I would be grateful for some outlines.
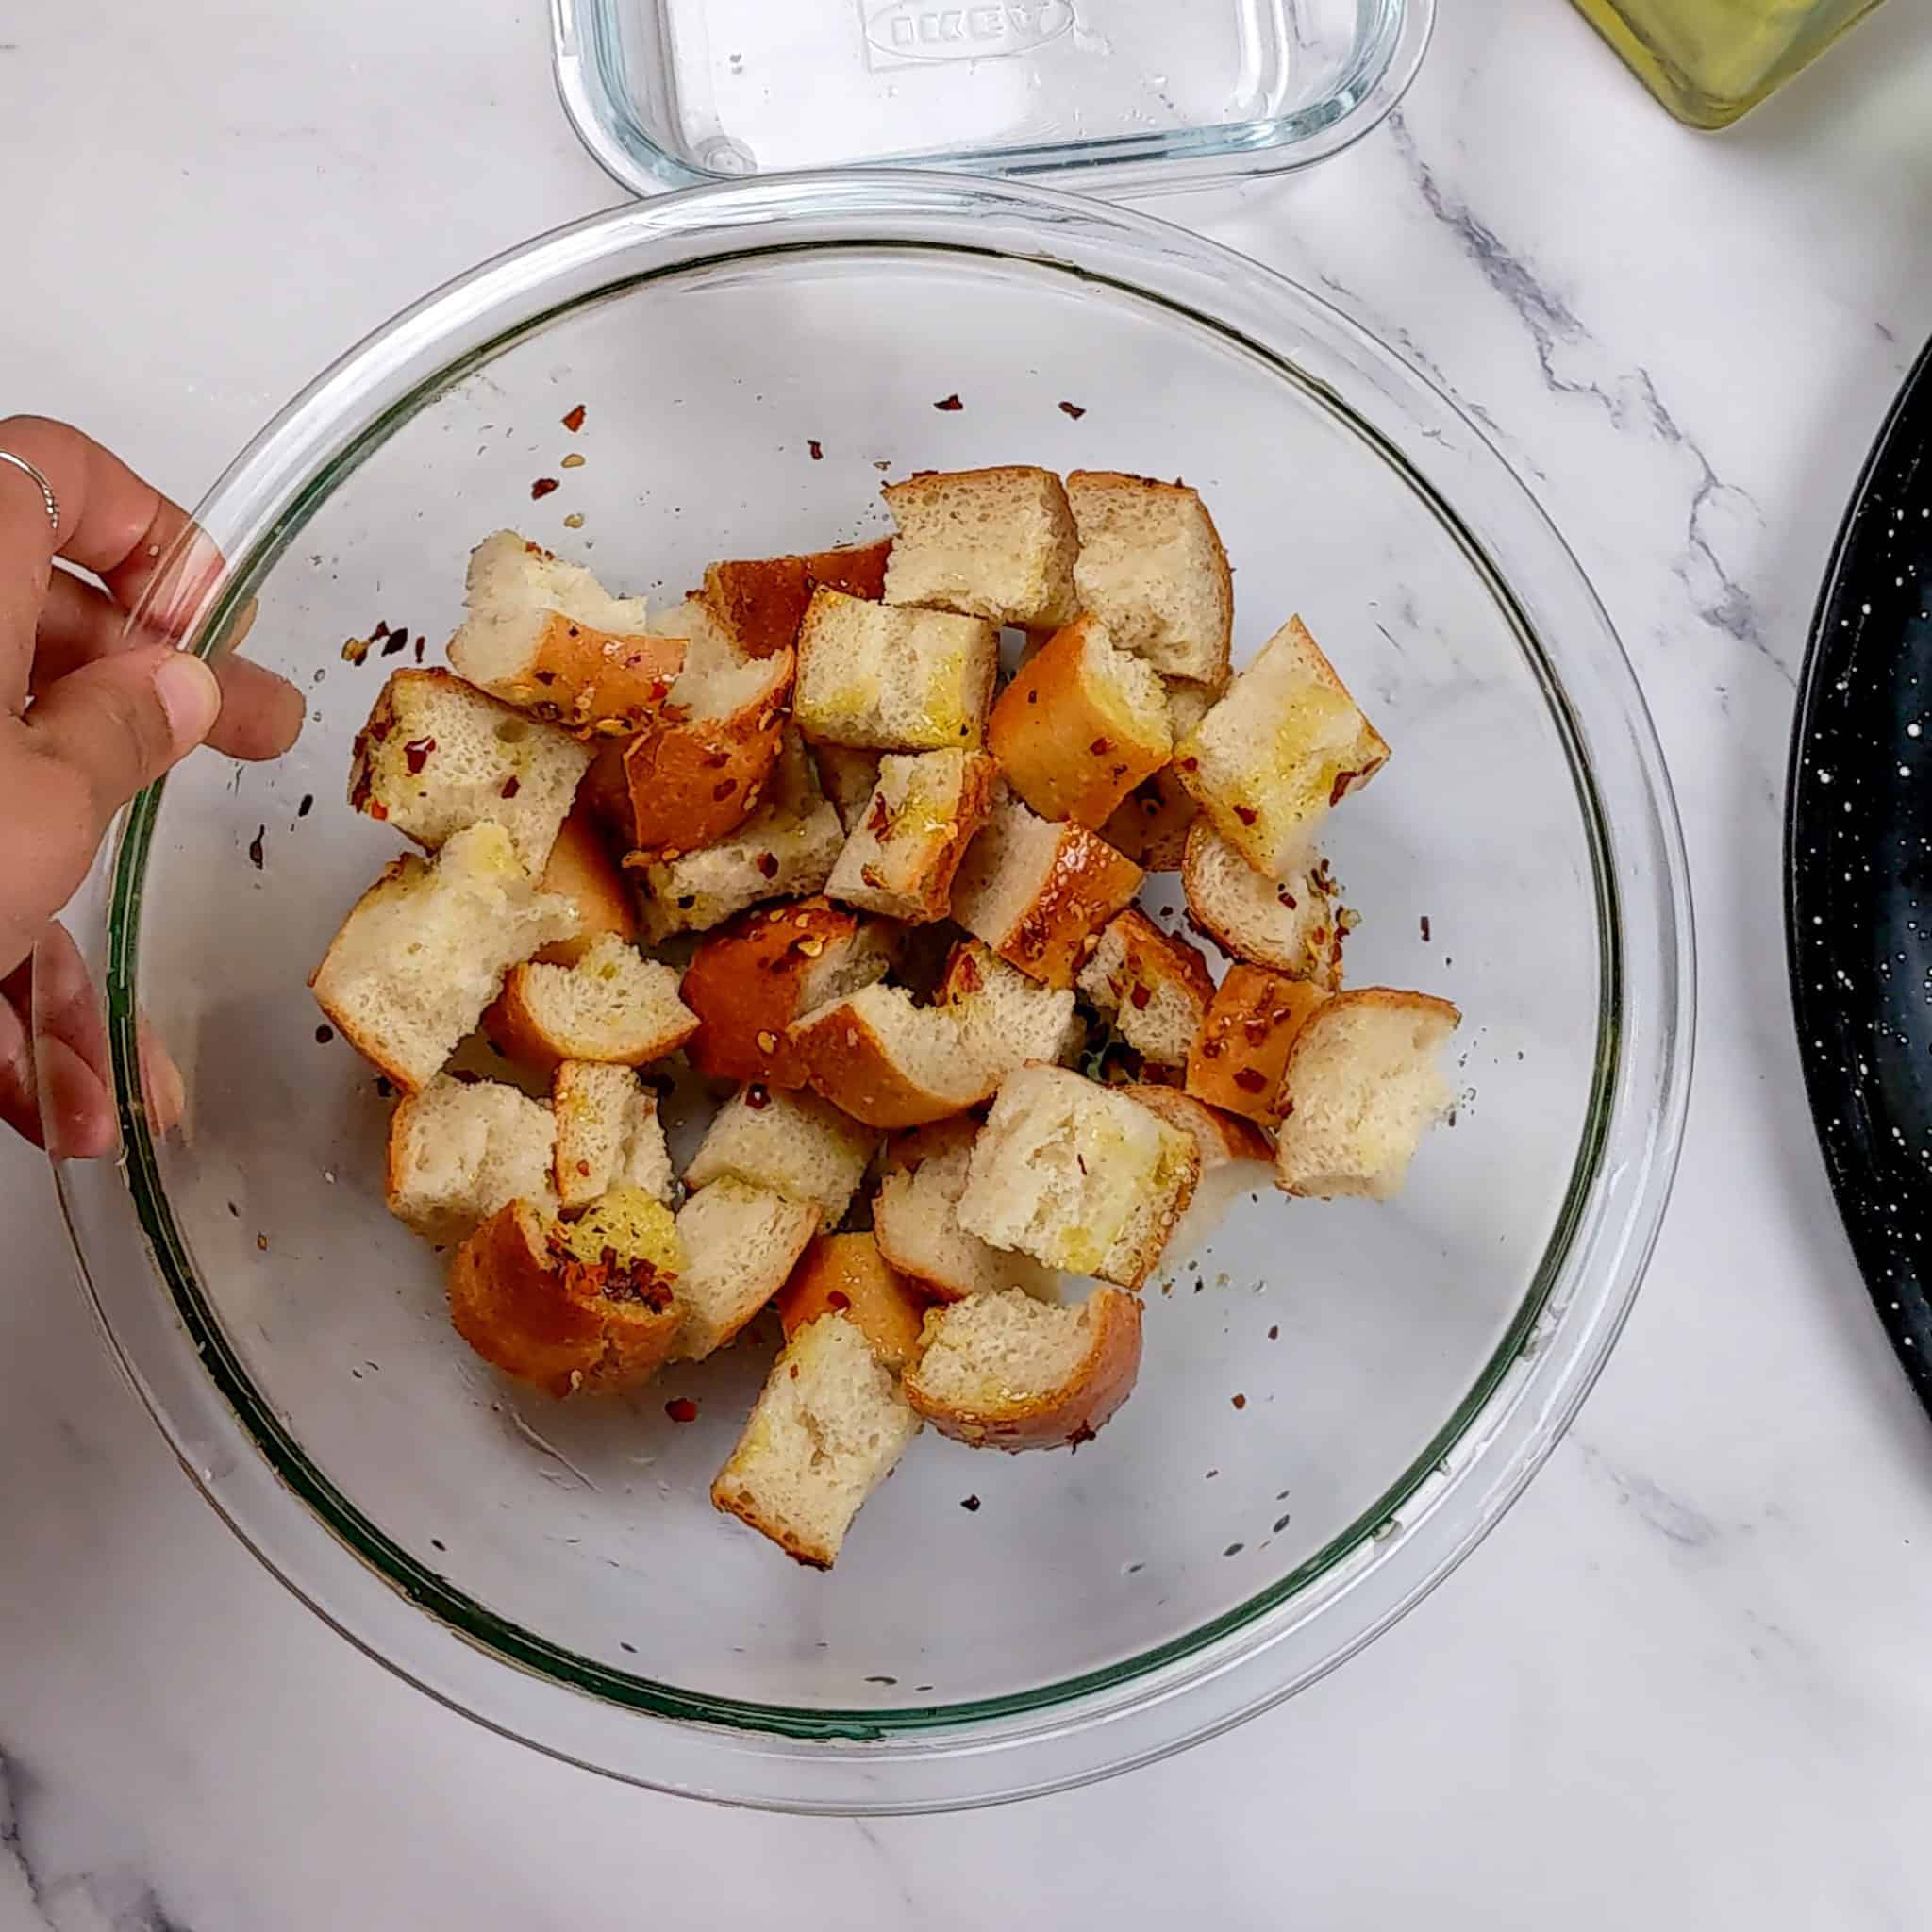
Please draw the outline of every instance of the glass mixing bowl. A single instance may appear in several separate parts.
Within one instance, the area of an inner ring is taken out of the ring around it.
[[[758,1805],[837,1811],[941,1808],[1064,1786],[1167,1753],[1276,1701],[1365,1644],[1468,1552],[1551,1447],[1602,1365],[1637,1287],[1667,1195],[1688,1078],[1692,973],[1685,866],[1659,753],[1628,666],[1575,561],[1493,451],[1437,391],[1330,307],[1247,260],[1158,222],[1037,189],[883,172],[709,188],[617,210],[506,255],[399,317],[301,396],[241,458],[200,510],[230,566],[211,591],[172,573],[156,594],[198,599],[195,647],[219,651],[255,604],[248,649],[309,692],[308,729],[288,758],[256,770],[199,758],[136,803],[73,914],[113,1048],[125,1158],[58,1173],[83,1272],[112,1344],[196,1482],[272,1570],[368,1654],[459,1709],[557,1755],[653,1786]],[[386,1107],[370,1069],[319,1031],[306,979],[342,913],[398,842],[341,802],[351,738],[396,657],[343,658],[379,622],[440,648],[459,617],[467,549],[504,524],[587,560],[622,590],[679,595],[712,557],[816,548],[881,528],[880,472],[1001,462],[1178,474],[1205,492],[1236,566],[1238,659],[1300,610],[1396,749],[1391,765],[1334,820],[1331,857],[1363,922],[1349,949],[1353,982],[1423,987],[1461,1004],[1457,1108],[1391,1205],[1243,1200],[1199,1265],[1147,1291],[1146,1361],[1134,1400],[1077,1457],[976,1453],[927,1434],[862,1514],[835,1574],[805,1573],[709,1507],[707,1491],[770,1360],[757,1344],[669,1374],[633,1401],[557,1405],[495,1379],[449,1329],[436,1257],[385,1213],[379,1171]],[[137,1004],[182,1063],[189,1110],[178,1132],[152,1134],[134,1072]]]

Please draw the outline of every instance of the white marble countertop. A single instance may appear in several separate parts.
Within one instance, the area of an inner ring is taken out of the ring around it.
[[[440,1708],[353,1652],[269,1578],[195,1495],[95,1341],[37,1160],[0,1146],[0,1929],[336,1932],[336,1928],[742,1924],[775,1908],[800,1925],[1270,1925],[1623,1928],[1636,1924],[1876,1928],[1924,1924],[1921,1795],[1932,1752],[1932,1435],[1890,1359],[1840,1236],[1803,1105],[1787,1004],[1779,904],[1780,804],[1789,712],[1807,617],[1844,500],[1885,407],[1932,323],[1932,15],[1908,2],[1883,9],[1811,76],[1723,139],[1692,135],[1663,117],[1560,0],[1452,6],[1402,117],[1312,175],[1166,203],[1164,210],[1328,290],[1481,415],[1581,557],[1636,659],[1676,778],[1697,891],[1703,967],[1698,1078],[1675,1206],[1625,1340],[1573,1433],[1502,1527],[1418,1612],[1341,1673],[1227,1738],[1124,1780],[990,1814],[864,1824],[741,1815],[646,1794],[550,1762]],[[491,252],[615,199],[555,107],[538,5],[14,0],[0,14],[0,406],[72,415],[189,501],[289,392],[401,304]]]

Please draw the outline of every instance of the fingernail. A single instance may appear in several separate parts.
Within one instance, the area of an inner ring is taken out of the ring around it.
[[[175,650],[160,660],[154,674],[154,685],[175,743],[184,746],[199,743],[212,727],[221,708],[221,691],[215,675],[203,660],[190,653]]]

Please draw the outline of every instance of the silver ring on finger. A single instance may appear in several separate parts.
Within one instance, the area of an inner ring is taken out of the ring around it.
[[[58,538],[60,527],[60,512],[58,499],[48,479],[33,463],[10,451],[0,449],[0,463],[13,467],[23,473],[38,487],[51,528]]]

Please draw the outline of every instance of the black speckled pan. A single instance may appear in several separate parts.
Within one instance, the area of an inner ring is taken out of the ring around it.
[[[1932,344],[1925,349],[1892,408],[1852,500],[1820,598],[1802,682],[1791,747],[1786,839],[1788,948],[1796,1022],[1811,1108],[1842,1219],[1883,1323],[1920,1397],[1932,1410]]]

